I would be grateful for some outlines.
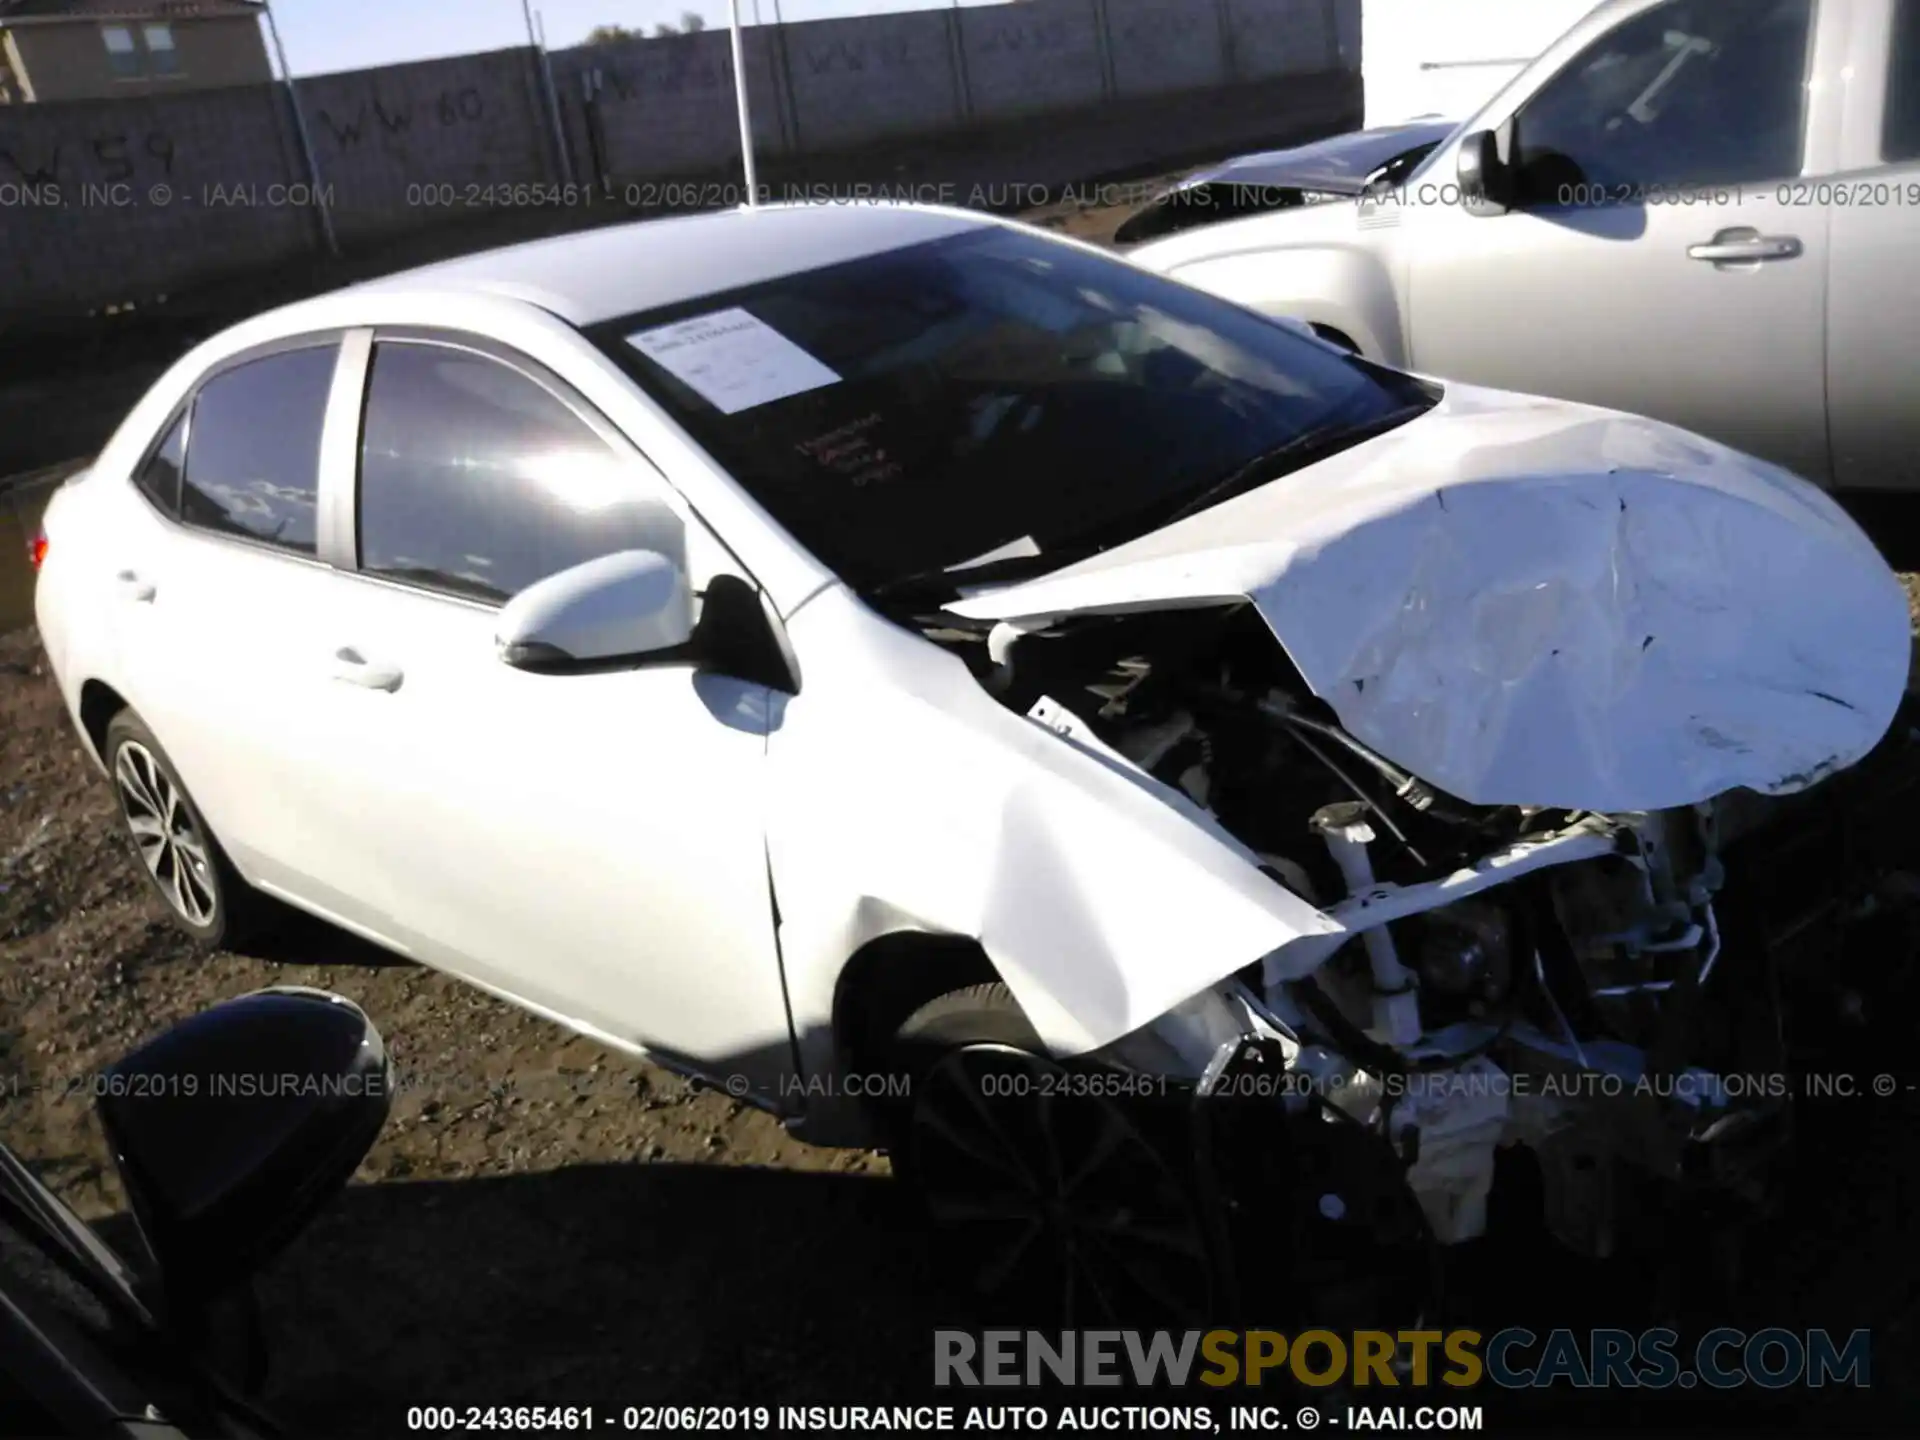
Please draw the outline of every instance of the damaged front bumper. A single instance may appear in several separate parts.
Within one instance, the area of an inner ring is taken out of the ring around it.
[[[1177,1077],[1164,1101],[1181,1119],[1162,1128],[1185,1152],[1223,1303],[1270,1277],[1325,1297],[1351,1294],[1359,1316],[1382,1302],[1381,1286],[1418,1289],[1439,1248],[1484,1234],[1496,1168],[1526,1156],[1545,1229],[1579,1254],[1605,1258],[1637,1243],[1636,1208],[1651,1194],[1712,1214],[1720,1227],[1770,1212],[1794,1134],[1796,1037],[1837,1008],[1906,962],[1882,945],[1862,954],[1862,930],[1914,899],[1914,813],[1920,797],[1920,719],[1911,700],[1871,756],[1811,792],[1784,798],[1741,796],[1703,817],[1704,861],[1647,887],[1697,919],[1664,936],[1646,929],[1625,976],[1615,935],[1603,947],[1567,930],[1585,897],[1580,867],[1602,864],[1657,882],[1647,856],[1678,829],[1637,818],[1583,817],[1426,885],[1372,885],[1357,871],[1352,895],[1328,908],[1352,933],[1291,946],[1096,1058]],[[1386,945],[1364,954],[1366,938],[1485,896],[1515,919],[1507,1003],[1438,1027],[1420,1022],[1422,972]]]

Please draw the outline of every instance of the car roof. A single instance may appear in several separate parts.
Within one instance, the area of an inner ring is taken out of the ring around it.
[[[980,213],[901,204],[836,203],[755,207],[622,224],[495,249],[390,275],[350,288],[361,293],[474,291],[533,303],[581,327],[776,278],[979,229],[996,222]]]

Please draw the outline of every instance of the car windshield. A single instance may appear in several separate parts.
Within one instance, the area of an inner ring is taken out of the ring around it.
[[[1217,492],[1220,500],[1268,456],[1283,474],[1288,453],[1400,419],[1433,402],[1429,386],[1335,350],[1276,322],[1120,261],[1009,227],[983,228],[597,326],[591,336],[806,547],[849,582],[862,589],[1001,557],[1066,558],[1146,533]]]

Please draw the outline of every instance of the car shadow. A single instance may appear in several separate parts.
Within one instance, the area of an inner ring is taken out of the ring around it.
[[[415,962],[309,914],[289,908],[267,933],[251,941],[239,952],[271,964],[378,969],[411,967]]]
[[[780,1433],[779,1405],[1110,1405],[1148,1398],[1134,1390],[934,1389],[934,1330],[1019,1326],[1054,1331],[1057,1320],[991,1314],[944,1273],[903,1188],[888,1179],[701,1164],[591,1165],[500,1177],[353,1186],[258,1281],[273,1360],[262,1402],[296,1437],[405,1435],[414,1407],[594,1406],[597,1429],[679,1428],[641,1406],[769,1406],[764,1433]],[[1760,1259],[1759,1283],[1740,1303],[1709,1302],[1715,1321],[1752,1333],[1769,1326],[1874,1329],[1871,1389],[1596,1390],[1570,1385],[1353,1395],[1355,1403],[1481,1403],[1492,1425],[1535,1433],[1799,1433],[1910,1434],[1917,1393],[1898,1361],[1911,1349],[1911,1316],[1888,1304],[1888,1279],[1911,1274],[1911,1245],[1888,1245],[1891,1217],[1850,1214],[1890,1203],[1834,1164],[1841,1156],[1821,1145],[1796,1219]],[[1587,1338],[1596,1325],[1640,1331],[1664,1323],[1697,1338],[1699,1324],[1665,1314],[1645,1261],[1577,1262],[1531,1236],[1471,1245],[1457,1259],[1473,1280],[1435,1323],[1492,1334],[1515,1325]],[[1282,1381],[1259,1390],[1157,1390],[1154,1402],[1222,1406],[1314,1400]],[[100,1227],[112,1243],[130,1241],[125,1215]],[[1543,1358],[1531,1344],[1516,1354],[1529,1366]]]
[[[926,1389],[933,1327],[965,1323],[966,1304],[937,1277],[921,1230],[899,1187],[888,1180],[711,1165],[591,1165],[508,1177],[354,1186],[261,1278],[259,1287],[274,1357],[264,1403],[298,1434],[337,1436],[404,1432],[409,1406],[529,1403],[557,1405],[880,1403]]]

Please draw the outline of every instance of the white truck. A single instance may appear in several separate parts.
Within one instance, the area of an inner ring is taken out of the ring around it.
[[[1270,314],[1306,321],[1327,338],[1388,364],[1440,377],[1557,396],[1662,418],[1775,462],[1836,491],[1891,554],[1908,546],[1901,526],[1920,485],[1920,89],[1920,0],[1607,0],[1551,45],[1412,168],[1341,202],[1301,205],[1188,229],[1130,252],[1135,261]]]
[[[1362,73],[1365,90],[1365,126],[1368,130],[1435,118],[1459,120],[1475,112],[1507,82],[1593,7],[1597,0],[1365,0],[1362,9]]]

